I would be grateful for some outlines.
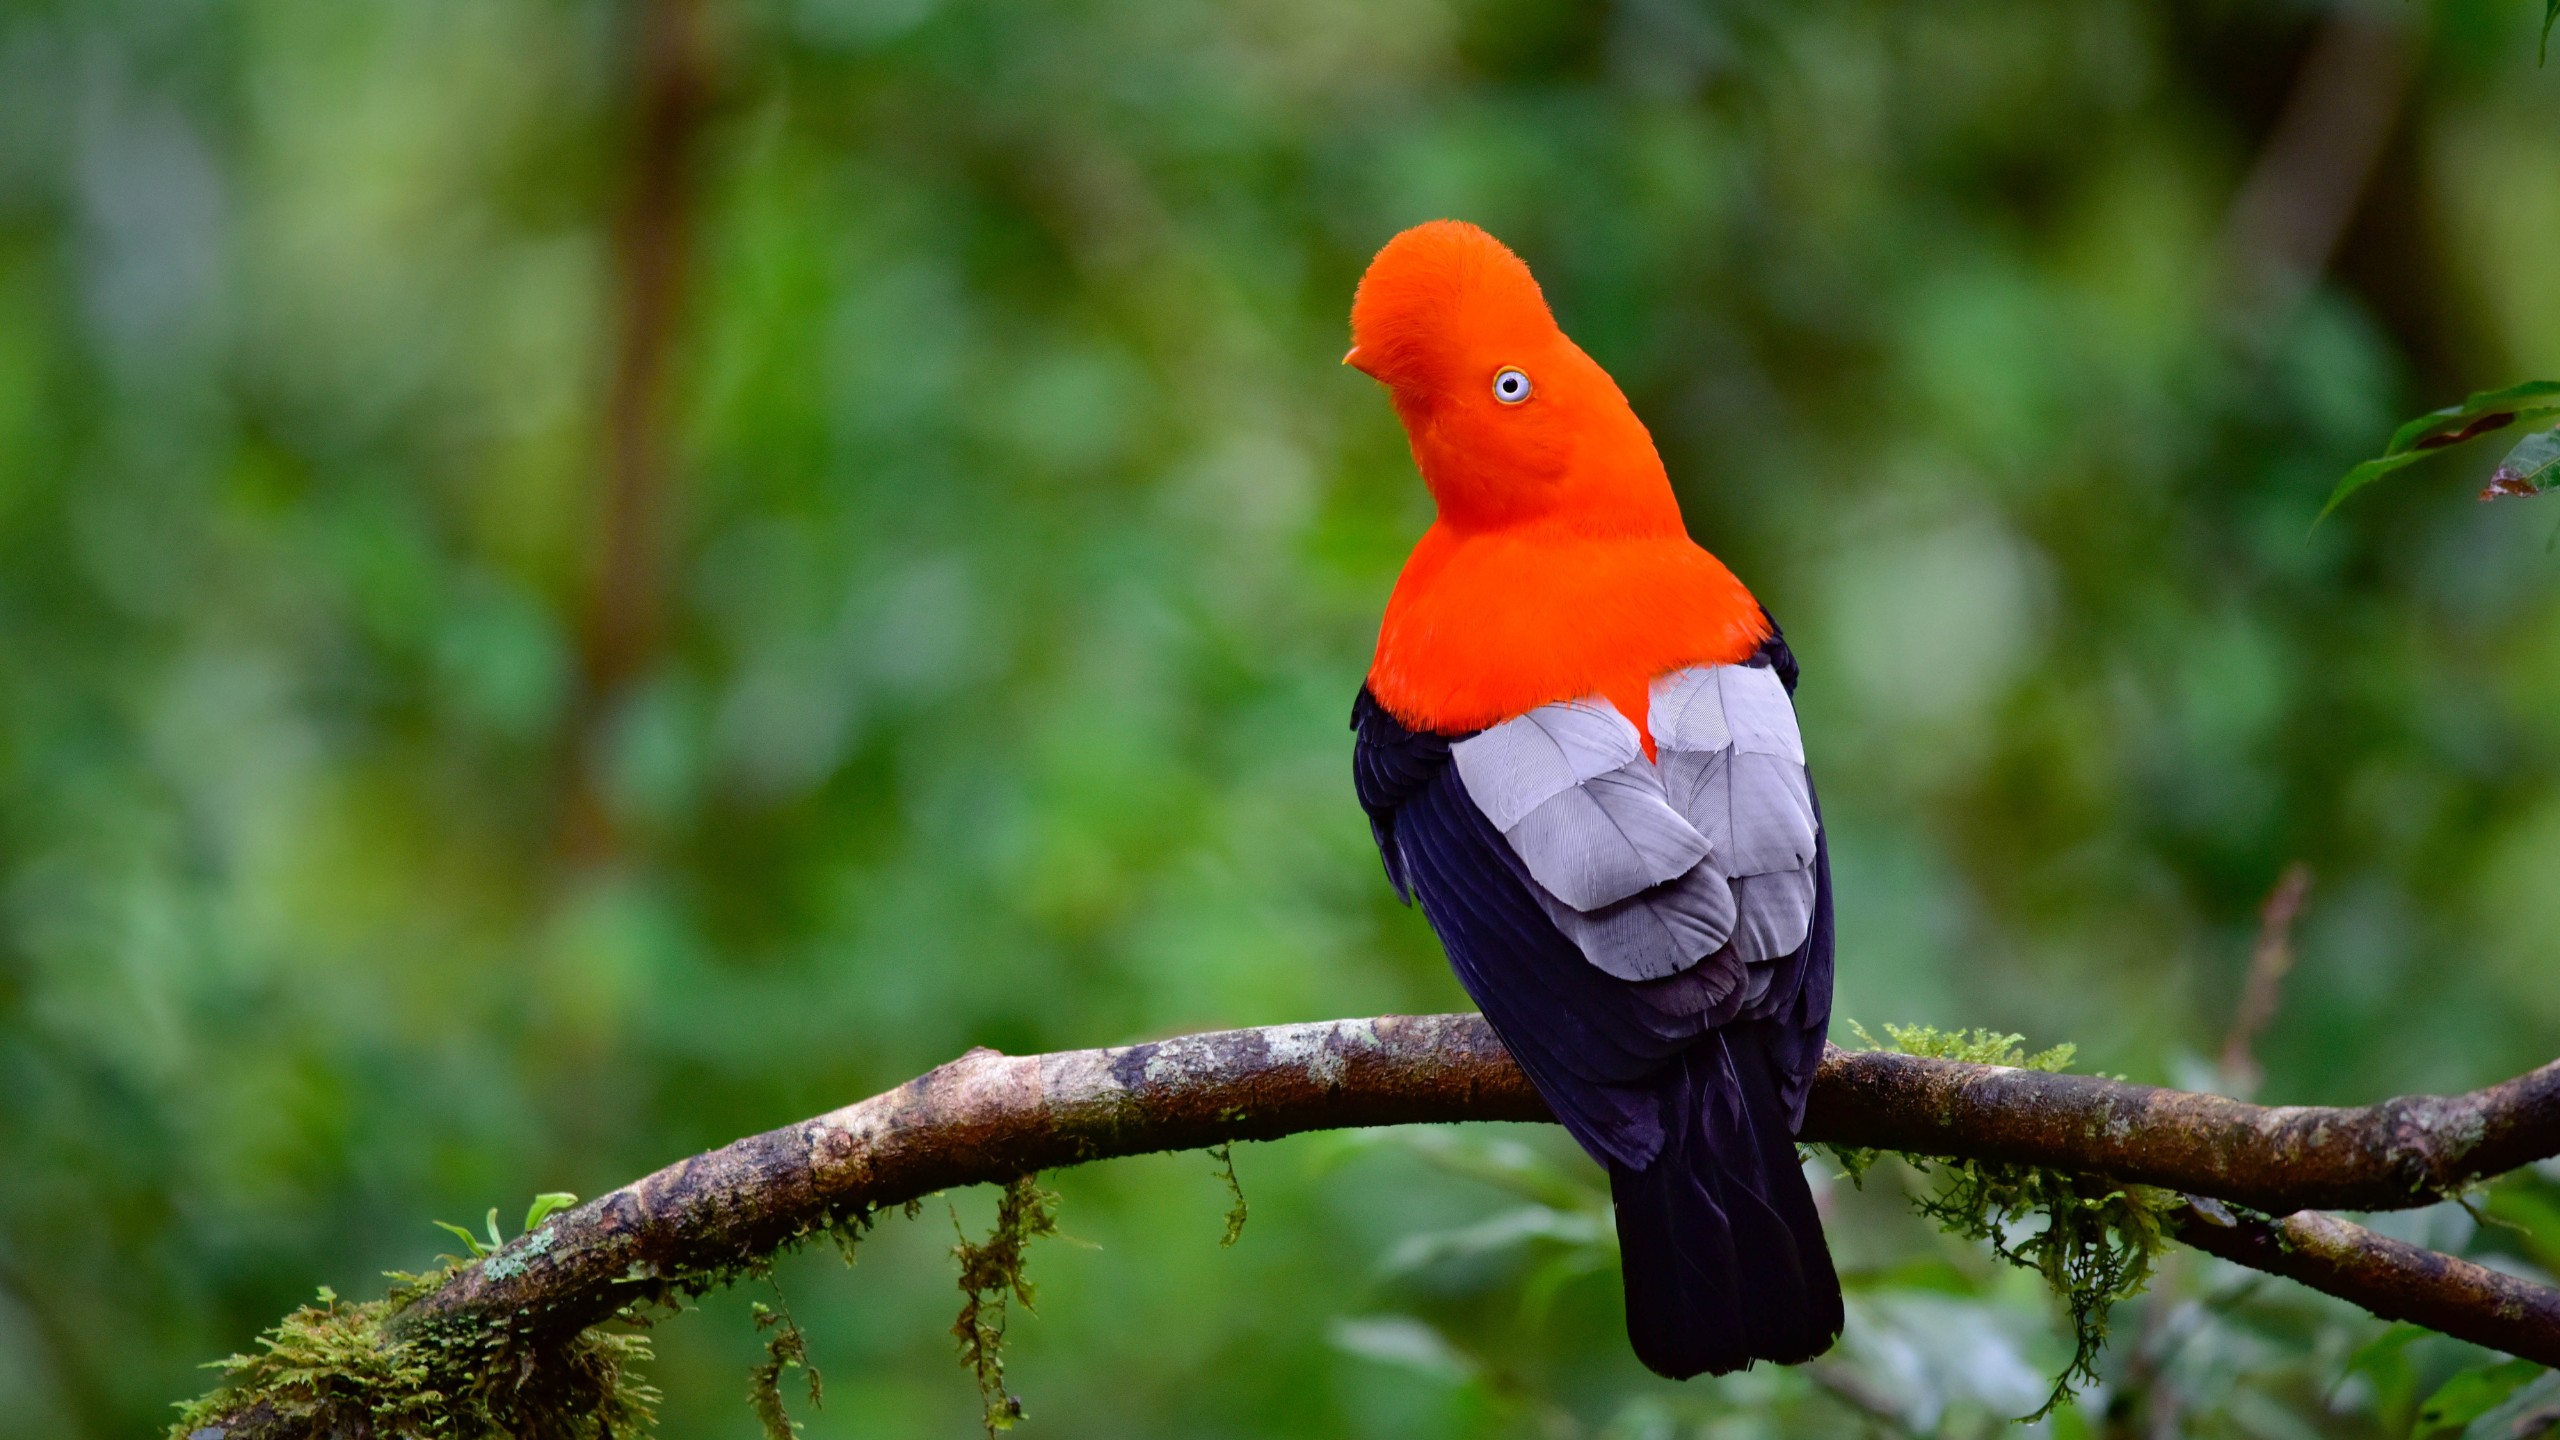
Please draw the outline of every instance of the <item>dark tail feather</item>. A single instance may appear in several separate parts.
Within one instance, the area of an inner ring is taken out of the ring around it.
[[[1654,1163],[1642,1171],[1611,1165],[1630,1337],[1637,1356],[1652,1370],[1673,1378],[1738,1370],[1756,1361],[1803,1362],[1827,1350],[1843,1325],[1842,1294],[1755,1024],[1741,1025],[1709,1037],[1663,1073],[1665,1146]]]

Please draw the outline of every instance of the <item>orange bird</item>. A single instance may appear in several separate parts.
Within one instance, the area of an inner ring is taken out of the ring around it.
[[[1398,896],[1421,904],[1462,983],[1563,1124],[1612,1176],[1631,1342],[1645,1365],[1673,1378],[1810,1358],[1826,1350],[1842,1326],[1841,1292],[1793,1141],[1828,1027],[1834,951],[1827,850],[1791,701],[1798,669],[1773,620],[1726,567],[1690,540],[1651,437],[1608,374],[1561,332],[1524,262],[1479,227],[1444,219],[1406,230],[1381,249],[1357,287],[1348,363],[1386,385],[1438,513],[1393,587],[1371,669],[1353,710],[1355,786]]]

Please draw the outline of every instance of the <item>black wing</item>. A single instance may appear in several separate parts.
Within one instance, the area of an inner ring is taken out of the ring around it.
[[[1829,1016],[1833,935],[1826,841],[1815,828],[1810,914],[1794,949],[1765,959],[1765,984],[1746,993],[1725,981],[1715,955],[1665,979],[1623,979],[1600,968],[1556,921],[1559,902],[1534,876],[1464,783],[1452,747],[1470,738],[1413,731],[1396,720],[1364,688],[1353,708],[1355,786],[1398,895],[1421,904],[1463,985],[1571,1133],[1594,1156],[1641,1170],[1660,1151],[1665,1120],[1659,1072],[1719,1026],[1749,1025],[1793,1131],[1821,1051]],[[1750,662],[1792,679],[1792,658],[1774,637]]]

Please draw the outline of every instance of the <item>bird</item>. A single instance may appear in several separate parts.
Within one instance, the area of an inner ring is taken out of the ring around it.
[[[1563,333],[1525,261],[1475,224],[1437,219],[1393,236],[1357,282],[1346,363],[1384,385],[1437,512],[1395,581],[1352,718],[1355,787],[1396,897],[1421,908],[1464,988],[1556,1117],[1610,1176],[1630,1345],[1643,1365],[1673,1379],[1807,1360],[1827,1350],[1843,1328],[1842,1292],[1795,1141],[1829,1026],[1835,945],[1828,848],[1793,706],[1799,666],[1775,620],[1731,571],[1692,539],[1652,437],[1610,375]]]

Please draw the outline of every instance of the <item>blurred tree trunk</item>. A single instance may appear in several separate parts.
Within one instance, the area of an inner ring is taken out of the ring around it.
[[[573,709],[562,845],[574,860],[594,860],[615,848],[612,820],[598,782],[616,716],[632,685],[645,671],[661,639],[663,550],[674,482],[670,432],[672,358],[686,296],[695,197],[693,155],[710,100],[710,67],[703,0],[634,0],[630,125],[624,186],[613,230],[615,348],[605,401],[601,489],[592,584],[580,622],[576,704]]]
[[[2224,284],[2230,319],[2250,348],[2263,347],[2293,314],[2329,263],[2355,215],[2401,117],[2424,39],[2401,16],[2351,3],[2335,8],[2317,29],[2280,112],[2226,218],[2223,236]]]

